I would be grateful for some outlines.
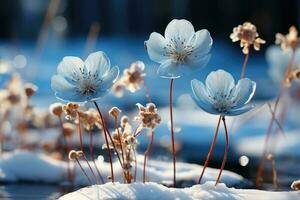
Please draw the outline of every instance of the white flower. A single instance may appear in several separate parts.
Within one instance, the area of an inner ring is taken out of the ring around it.
[[[110,62],[108,58],[104,52],[99,51],[94,53],[90,54],[87,59],[83,62],[80,58],[71,56],[64,57],[58,66],[57,71],[58,74],[53,76],[51,80],[51,86],[54,91],[57,98],[65,101],[78,102],[94,101],[105,95],[110,89],[117,78],[119,73],[119,70],[117,66],[110,69]]]
[[[151,33],[148,41],[145,42],[148,54],[151,60],[160,63],[160,66],[158,70],[159,75],[164,78],[178,78],[187,72],[202,68],[207,64],[210,58],[210,54],[209,53],[213,42],[209,32],[205,29],[195,32],[193,25],[189,21],[182,19],[180,20],[174,19],[166,27],[164,37],[160,34],[156,32]]]

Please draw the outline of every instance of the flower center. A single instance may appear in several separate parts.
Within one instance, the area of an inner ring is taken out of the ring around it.
[[[96,91],[96,86],[90,82],[88,81],[87,81],[83,82],[83,83],[79,85],[78,91],[83,95],[91,95],[95,93]]]
[[[170,39],[169,43],[163,48],[166,50],[165,56],[167,56],[171,57],[172,60],[178,63],[183,63],[185,62],[187,57],[192,53],[194,48],[192,45],[186,44],[186,40],[179,37],[175,39]]]

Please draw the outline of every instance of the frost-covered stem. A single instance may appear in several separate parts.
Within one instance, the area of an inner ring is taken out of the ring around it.
[[[263,153],[260,159],[259,166],[257,171],[256,180],[256,187],[261,187],[263,180],[264,169],[265,161],[268,151],[268,145],[269,141],[272,131],[274,122],[276,119],[276,115],[278,107],[280,100],[283,95],[285,88],[285,83],[286,79],[290,72],[291,72],[295,57],[295,50],[293,50],[291,58],[288,64],[286,72],[283,80],[281,84],[279,93],[276,99],[273,111],[268,127],[267,132],[264,143],[264,148]]]
[[[251,52],[248,52],[245,56],[242,68],[241,77],[242,80],[245,76],[246,68],[248,61],[249,57],[249,53]]]
[[[63,138],[64,144],[64,149],[63,153],[71,151],[70,150],[70,149],[68,145],[67,139],[64,133],[63,126],[63,121],[61,117],[62,116],[57,117],[59,118],[59,120],[61,128],[61,133]],[[67,160],[67,169],[68,179],[70,182],[72,178],[71,174],[70,161],[70,160]]]
[[[149,89],[145,81],[145,79],[143,79],[143,83],[146,95],[148,102],[151,103],[152,101],[152,100]]]
[[[136,182],[137,172],[137,161],[136,150],[134,146],[132,144],[132,147],[134,155],[135,166],[134,173],[134,182]]]
[[[169,98],[170,102],[170,114],[171,130],[171,140],[172,146],[173,168],[173,187],[176,187],[176,157],[175,140],[174,132],[173,117],[173,83],[174,79],[171,79],[170,82],[170,89],[169,94],[170,94]]]
[[[94,156],[93,141],[92,130],[93,129],[89,128],[89,141],[90,139],[89,143],[90,155],[94,165],[94,169],[95,168],[99,178],[100,178],[101,183],[104,184],[104,180],[96,164]],[[97,183],[99,183],[98,179],[97,178]]]
[[[219,182],[222,174],[222,172],[225,166],[227,159],[227,157],[229,149],[229,142],[228,131],[225,119],[225,116],[223,116],[222,119],[225,131],[226,144],[225,151],[223,159],[219,173],[215,184],[216,187]]]
[[[218,120],[217,126],[215,131],[214,136],[212,143],[210,147],[209,154],[208,152],[207,157],[204,164],[201,174],[198,181],[198,184],[200,184],[205,171],[207,167],[211,157],[213,151],[216,143],[217,138],[219,131],[220,124],[222,117],[221,115]]]
[[[144,158],[143,173],[143,183],[147,182],[146,181],[146,172],[147,158],[149,155],[152,149],[154,138],[154,133],[152,129],[151,129],[150,133],[151,131],[150,141],[148,145],[147,149],[144,154]]]
[[[106,131],[106,127],[105,122],[99,107],[97,103],[96,102],[95,100],[94,103],[100,116],[102,124],[104,134],[105,138],[105,140],[107,148],[109,159],[111,171],[111,179],[113,183],[114,181],[114,173],[112,159],[111,149],[110,148],[107,135],[109,134]]]
[[[91,180],[83,168],[78,159],[79,158],[75,158],[75,159],[79,166],[81,170],[87,178],[90,184],[92,185],[93,184]]]

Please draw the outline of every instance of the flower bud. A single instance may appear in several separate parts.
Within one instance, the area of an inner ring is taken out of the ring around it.
[[[63,105],[60,103],[54,103],[49,106],[49,111],[50,113],[59,117],[60,117],[63,111],[62,108]]]

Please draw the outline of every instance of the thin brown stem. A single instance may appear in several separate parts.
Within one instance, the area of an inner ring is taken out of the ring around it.
[[[107,148],[109,159],[111,171],[111,179],[113,183],[114,181],[114,173],[112,159],[112,155],[108,140],[108,136],[107,138],[108,133],[106,131],[106,127],[105,122],[99,107],[97,103],[95,101],[94,103],[97,109],[101,119],[103,130],[105,138],[105,140]]]
[[[288,76],[292,69],[293,64],[295,57],[295,50],[293,50],[291,58],[288,64],[286,72],[281,84],[279,93],[276,99],[273,111],[268,127],[267,132],[264,143],[264,147],[263,151],[259,164],[256,177],[256,187],[261,187],[263,182],[263,178],[265,161],[268,151],[268,147],[269,141],[272,131],[273,127],[273,123],[274,123],[278,107],[278,105],[282,96],[283,96],[285,89],[285,84],[287,76]]]
[[[134,155],[135,168],[134,171],[134,182],[136,182],[137,174],[137,159],[135,147],[132,145],[132,147]]]
[[[79,114],[78,117],[78,125],[77,123],[79,136],[80,144],[80,149],[83,153],[83,141],[82,143],[83,140],[82,135],[81,120]]]
[[[228,152],[229,150],[229,142],[228,131],[225,120],[225,116],[223,116],[222,119],[225,131],[226,144],[225,151],[223,159],[219,173],[216,181],[215,186],[219,183],[222,173],[223,170],[225,166],[227,159]]]
[[[248,54],[245,55],[244,62],[243,63],[241,75],[241,79],[243,79],[245,77],[246,67],[248,62],[249,56],[250,51],[249,53],[248,51]]]
[[[99,184],[99,182],[94,172],[94,171],[89,163],[89,162],[86,157],[84,153],[83,156],[83,157],[89,168],[94,178],[96,183]]]
[[[79,158],[75,158],[81,170],[88,180],[91,185],[93,184],[91,180],[83,168],[78,159]]]
[[[152,129],[151,128],[151,132],[150,141],[148,145],[147,149],[144,154],[144,159],[143,174],[143,183],[147,182],[146,181],[146,172],[147,158],[149,155],[152,149],[154,138],[154,133]]]
[[[198,184],[200,184],[205,171],[207,167],[211,157],[213,151],[217,140],[217,138],[219,131],[220,124],[222,117],[221,115],[218,120],[217,126],[215,131],[213,141],[210,147],[209,151],[207,155],[207,157],[204,164],[201,174],[198,181]]]
[[[170,92],[169,90],[170,97],[169,95],[170,103],[170,114],[171,130],[171,138],[173,161],[173,187],[176,187],[176,157],[175,140],[174,132],[173,117],[173,83],[174,79],[171,79],[170,82]]]
[[[94,156],[93,141],[92,129],[90,127],[89,130],[89,136],[90,142],[89,140],[90,155],[94,165],[94,167],[96,170],[98,176],[102,184],[104,184],[104,180],[96,164]],[[99,182],[98,180],[97,178],[97,182]]]
[[[64,144],[64,148],[62,149],[64,149],[63,153],[66,153],[70,151],[69,145],[68,144],[67,139],[64,133],[63,121],[61,117],[62,116],[57,117],[59,118],[59,120],[61,128],[61,132],[63,139]],[[67,169],[68,181],[70,181],[71,183],[72,178],[70,165],[70,161],[68,158],[67,163]]]

